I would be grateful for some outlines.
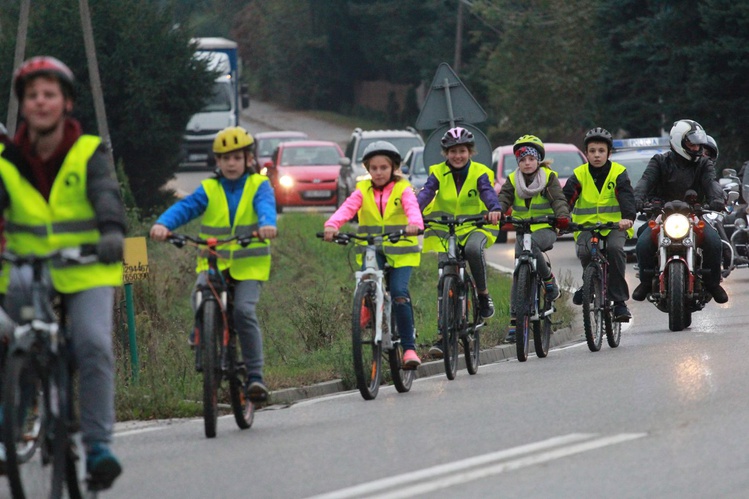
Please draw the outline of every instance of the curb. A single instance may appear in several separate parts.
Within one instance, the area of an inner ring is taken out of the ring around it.
[[[345,390],[342,380],[338,379],[308,386],[278,390],[271,393],[269,398],[268,405],[291,405],[298,401],[347,391],[357,391],[354,389]],[[516,348],[514,344],[506,344],[480,351],[480,365],[486,365],[509,359],[516,358]],[[575,331],[573,327],[568,327],[553,332],[550,339],[550,349],[561,345],[575,342],[581,338],[581,333]],[[417,378],[424,378],[439,375],[444,375],[444,363],[441,359],[424,363],[417,369]],[[463,355],[459,359],[458,369],[465,370],[465,361]],[[534,352],[532,346],[530,352]]]

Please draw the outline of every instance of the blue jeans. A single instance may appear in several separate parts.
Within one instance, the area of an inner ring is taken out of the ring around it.
[[[413,269],[413,267],[407,266],[403,267],[391,267],[389,271],[387,283],[392,302],[392,308],[396,323],[399,333],[402,346],[404,350],[415,350],[415,333],[413,311],[408,286]],[[386,261],[384,254],[377,253],[377,261],[380,268],[384,268]]]

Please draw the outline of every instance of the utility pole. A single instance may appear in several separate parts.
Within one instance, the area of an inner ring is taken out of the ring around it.
[[[14,70],[20,66],[24,58],[26,44],[28,25],[30,4],[30,0],[22,0],[19,21],[14,59],[13,66]],[[12,82],[11,84],[7,118],[6,123],[6,127],[8,131],[8,136],[12,138],[15,134],[17,124],[18,108],[18,102]]]
[[[79,0],[79,7],[86,54],[95,112],[99,133],[106,147],[109,160],[113,168],[115,167],[110,134],[109,133],[97,59],[89,8],[88,0]]]
[[[461,63],[462,43],[463,35],[462,37],[463,25],[463,4],[462,0],[457,0],[458,5],[456,27],[455,51],[454,58],[454,62],[453,67],[457,75],[460,73]]]

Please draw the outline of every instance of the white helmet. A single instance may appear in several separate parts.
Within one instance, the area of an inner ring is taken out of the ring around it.
[[[703,127],[697,122],[692,120],[684,119],[675,122],[670,132],[670,145],[672,150],[689,161],[696,162],[702,157],[702,146],[708,145],[707,135]],[[685,146],[685,140],[692,144],[701,146],[699,150],[693,151]]]

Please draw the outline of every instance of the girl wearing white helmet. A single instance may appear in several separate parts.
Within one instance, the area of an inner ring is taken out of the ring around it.
[[[343,225],[358,215],[360,235],[383,233],[403,228],[408,236],[416,236],[423,228],[423,221],[416,198],[410,183],[397,173],[401,162],[401,155],[395,146],[385,141],[375,141],[364,149],[363,163],[372,178],[358,182],[354,191],[324,224],[324,240],[331,241]],[[420,264],[420,251],[417,237],[406,237],[395,243],[387,241],[383,243],[382,252],[377,255],[379,267],[383,268],[386,261],[391,267],[388,279],[388,285],[393,305],[393,311],[404,352],[403,357],[404,369],[415,369],[422,363],[415,350],[415,333],[413,311],[408,286],[413,268]],[[357,253],[357,263],[362,264],[361,253]]]

